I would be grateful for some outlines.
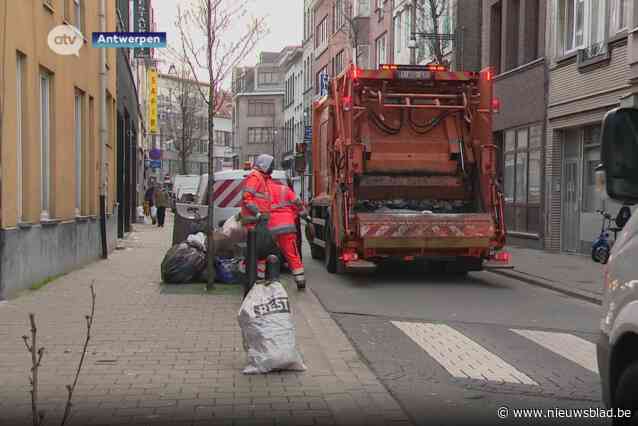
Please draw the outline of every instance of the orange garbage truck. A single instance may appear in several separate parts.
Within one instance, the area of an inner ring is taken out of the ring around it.
[[[312,198],[310,202],[310,225],[305,229],[313,258],[324,260],[326,268],[331,273],[374,268],[384,260],[392,258],[408,261],[423,259],[446,271],[462,273],[482,269],[486,261],[507,262],[510,255],[500,251],[505,245],[505,227],[503,215],[503,197],[497,181],[497,148],[492,141],[492,116],[499,106],[493,95],[492,71],[470,72],[450,71],[439,65],[382,65],[377,69],[361,69],[351,65],[328,84],[327,94],[313,103],[312,168]]]

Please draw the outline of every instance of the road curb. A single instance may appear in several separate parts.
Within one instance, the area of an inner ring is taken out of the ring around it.
[[[489,272],[500,275],[530,284],[559,292],[566,295],[598,305],[602,305],[603,300],[602,296],[595,295],[595,294],[579,290],[558,282],[553,282],[546,280],[527,274],[513,270],[490,270],[486,272]]]

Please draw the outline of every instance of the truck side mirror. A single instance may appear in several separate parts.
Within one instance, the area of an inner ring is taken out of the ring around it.
[[[602,159],[606,189],[609,197],[624,203],[633,204],[638,203],[638,109],[621,107],[608,112],[603,120],[602,129]]]

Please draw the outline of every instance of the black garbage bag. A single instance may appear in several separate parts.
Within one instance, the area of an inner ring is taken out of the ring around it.
[[[206,267],[206,253],[194,246],[187,243],[180,243],[169,249],[164,258],[161,265],[161,270],[162,280],[166,283],[174,284],[187,283],[191,282],[199,276]]]
[[[271,254],[277,255],[279,251],[278,247],[275,241],[271,232],[267,227],[267,223],[262,221],[257,224],[255,228],[256,236],[256,251],[257,259],[265,259]]]

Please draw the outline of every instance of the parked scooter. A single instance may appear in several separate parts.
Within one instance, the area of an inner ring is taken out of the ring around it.
[[[629,220],[631,216],[631,209],[627,206],[623,206],[619,211],[615,219],[611,215],[611,214],[603,210],[597,210],[598,213],[602,215],[603,218],[600,235],[592,244],[591,256],[593,261],[602,264],[607,264],[609,259],[612,245],[617,239],[618,234]],[[610,232],[614,232],[614,237],[613,242],[610,242]]]

